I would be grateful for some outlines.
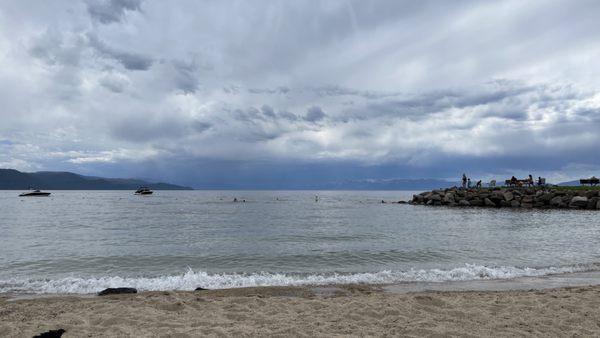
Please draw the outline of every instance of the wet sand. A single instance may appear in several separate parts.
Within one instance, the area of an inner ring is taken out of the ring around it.
[[[26,299],[0,298],[0,336],[27,337],[52,329],[62,328],[66,330],[64,337],[134,337],[257,336],[467,336],[600,336],[600,286],[573,287],[541,290],[499,291],[431,291],[407,293],[381,286],[326,286],[322,287],[273,287],[184,292],[146,292],[132,295],[96,296],[57,296]]]

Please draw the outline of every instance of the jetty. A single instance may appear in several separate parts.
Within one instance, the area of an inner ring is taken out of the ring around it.
[[[430,191],[414,195],[409,203],[415,205],[458,207],[519,208],[560,209],[577,209],[600,210],[600,189],[588,187],[503,187],[479,188],[464,188],[455,187]]]

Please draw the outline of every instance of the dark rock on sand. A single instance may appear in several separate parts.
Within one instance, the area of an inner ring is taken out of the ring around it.
[[[124,287],[120,287],[118,288],[108,288],[98,293],[99,296],[111,295],[116,294],[134,294],[138,291],[134,288]]]
[[[205,288],[199,287],[198,287],[194,290],[197,291],[203,291],[210,290]]]
[[[56,330],[51,330],[47,331],[35,336],[32,337],[34,338],[60,338],[66,331],[63,329],[58,329]]]

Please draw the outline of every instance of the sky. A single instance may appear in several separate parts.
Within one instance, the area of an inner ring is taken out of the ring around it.
[[[0,0],[0,167],[26,171],[65,170],[96,176],[144,178],[201,187],[280,187],[324,184],[332,181],[407,178],[439,178],[457,180],[463,172],[474,178],[499,179],[530,174],[560,181],[600,174],[600,1],[361,1],[339,0],[317,1],[204,1],[114,0],[82,1]]]

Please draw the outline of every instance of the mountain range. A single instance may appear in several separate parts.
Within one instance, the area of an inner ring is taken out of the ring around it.
[[[57,172],[45,171],[28,173],[19,171],[12,169],[0,169],[0,190],[24,190],[32,188],[50,190],[134,190],[143,185],[155,190],[192,190],[192,188],[188,187],[165,183],[152,183],[137,179],[104,178],[100,177],[85,176],[69,172]]]

